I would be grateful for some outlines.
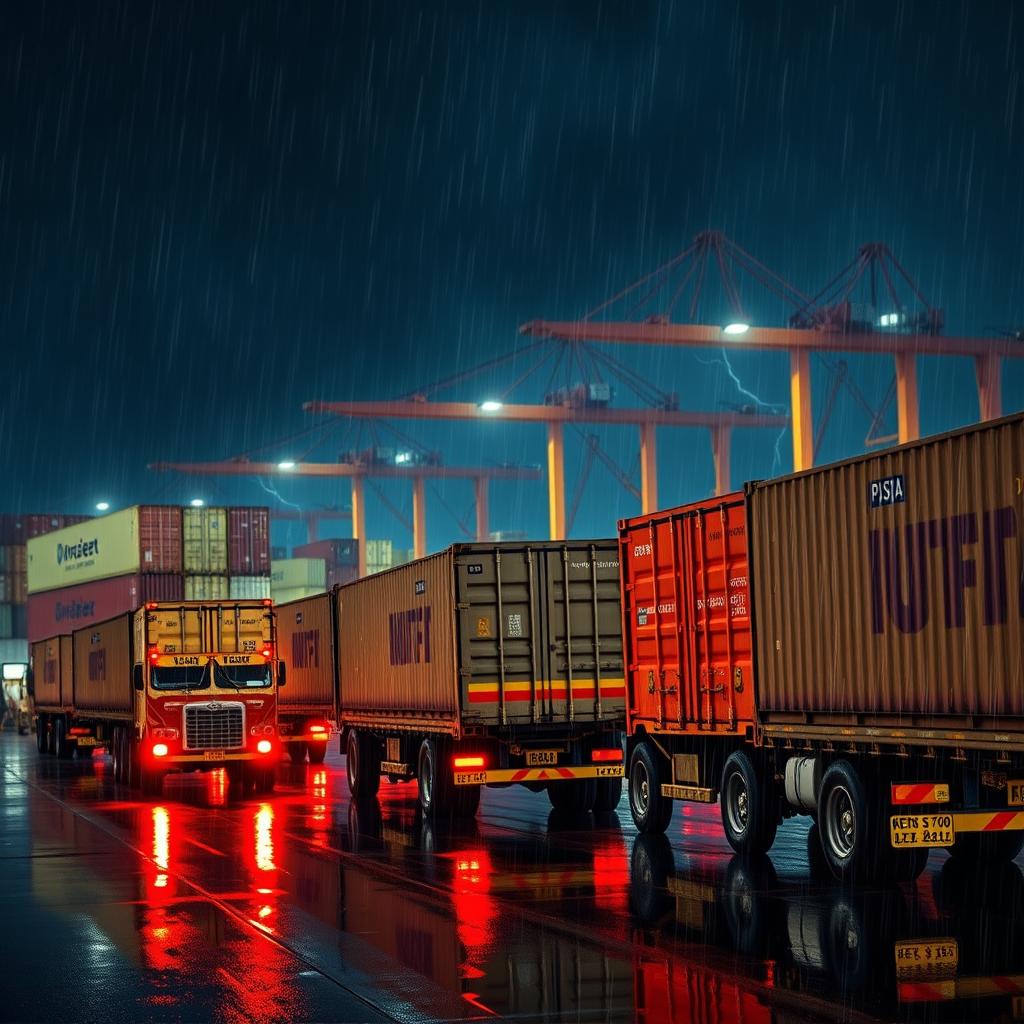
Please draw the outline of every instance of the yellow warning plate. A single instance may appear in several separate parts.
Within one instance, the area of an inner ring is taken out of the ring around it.
[[[929,847],[947,847],[953,845],[955,837],[953,814],[907,814],[891,815],[890,820],[891,845],[896,848]]]
[[[955,972],[959,962],[959,948],[956,938],[939,938],[938,939],[899,941],[894,944],[897,977],[943,974],[947,975]]]
[[[1024,780],[1007,780],[1007,802],[1008,806],[1024,806]]]

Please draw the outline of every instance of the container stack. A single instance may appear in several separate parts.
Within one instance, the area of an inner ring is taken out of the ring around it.
[[[227,600],[232,596],[231,570],[239,567],[237,589],[254,591],[253,596],[269,597],[269,580],[259,569],[269,564],[269,513],[267,509],[185,508],[174,506],[136,506],[31,540],[27,546],[28,638],[31,643],[136,609],[148,601]],[[229,545],[229,527],[233,522],[238,526],[234,545]]]
[[[323,540],[295,547],[292,554],[297,558],[308,558],[323,559],[325,564],[325,588],[329,590],[336,585],[340,585],[356,579],[358,575],[358,541],[352,538]]]
[[[271,596],[276,605],[324,592],[326,588],[326,560],[322,558],[295,558],[276,560],[271,563]]]
[[[27,570],[27,540],[85,521],[90,517],[48,514],[14,515],[4,514],[0,516],[0,663],[28,663]]]
[[[367,571],[368,575],[395,567],[406,563],[412,560],[413,554],[411,550],[395,547],[391,540],[367,540]]]

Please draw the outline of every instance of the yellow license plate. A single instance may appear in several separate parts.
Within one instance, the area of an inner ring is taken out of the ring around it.
[[[554,750],[535,750],[526,752],[526,762],[527,766],[536,766],[557,765],[558,751]]]
[[[203,757],[204,761],[220,761],[224,760],[226,755],[224,750],[209,750],[204,752]]]
[[[955,972],[959,961],[959,951],[957,939],[949,938],[940,939],[903,941],[895,943],[895,960],[897,976],[902,977],[910,975],[933,974],[949,974]]]
[[[948,847],[953,845],[955,838],[954,822],[952,814],[902,814],[890,816],[891,845],[896,848],[927,847]]]

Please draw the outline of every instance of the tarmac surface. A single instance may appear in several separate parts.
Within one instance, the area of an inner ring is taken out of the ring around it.
[[[3,1021],[413,1021],[509,1017],[522,1021],[766,1022],[889,1020],[1011,1020],[1024,1018],[1024,878],[1018,864],[966,874],[939,851],[918,883],[893,889],[845,889],[825,875],[806,817],[785,822],[769,859],[751,865],[733,857],[720,829],[717,807],[678,806],[666,837],[637,837],[625,800],[608,817],[559,820],[544,796],[518,787],[485,790],[477,821],[453,831],[424,823],[417,812],[415,784],[382,784],[379,799],[363,807],[349,801],[342,756],[332,750],[323,766],[280,765],[273,797],[240,799],[229,792],[223,772],[169,778],[159,799],[145,799],[114,783],[107,757],[61,761],[37,755],[33,738],[0,734],[0,892],[5,930]]]

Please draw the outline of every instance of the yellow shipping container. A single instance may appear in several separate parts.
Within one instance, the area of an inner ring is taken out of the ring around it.
[[[271,582],[272,594],[279,589],[311,588],[315,591],[324,591],[326,583],[326,561],[321,558],[292,558],[294,559],[274,560],[271,564]]]
[[[207,508],[185,508],[183,518],[183,541],[184,569],[187,574],[205,574],[224,575],[228,570],[227,509],[211,507]]]
[[[225,576],[186,575],[184,581],[184,597],[185,601],[198,600],[213,600],[217,601],[229,599],[229,578]]]
[[[91,581],[140,572],[139,507],[132,507],[106,516],[100,517],[31,539],[27,543],[28,592],[31,594]]]

